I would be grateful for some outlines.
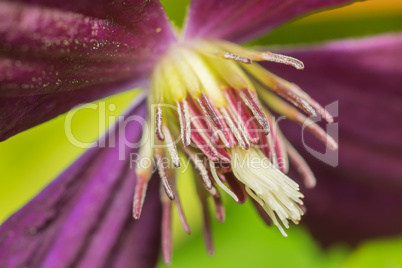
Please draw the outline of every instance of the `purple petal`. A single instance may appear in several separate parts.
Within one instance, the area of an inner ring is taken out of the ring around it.
[[[109,263],[115,267],[129,267],[136,261],[145,264],[141,267],[151,267],[155,264],[159,246],[158,240],[160,233],[160,204],[158,196],[158,184],[155,178],[150,188],[143,217],[138,221],[132,220],[131,211],[132,198],[136,179],[135,174],[130,168],[130,153],[135,153],[137,149],[130,149],[125,142],[134,143],[140,139],[142,127],[135,121],[131,121],[127,124],[122,120],[118,127],[109,133],[104,140],[109,146],[102,148],[92,148],[63,173],[38,196],[26,206],[7,221],[0,228],[0,267],[104,267]],[[144,118],[146,114],[146,106],[143,100],[140,105],[131,109],[127,116],[136,115]],[[122,244],[129,245],[128,249],[132,250],[130,259],[119,250]],[[109,139],[112,135],[116,137],[116,147]],[[122,255],[125,262],[121,263],[115,257]]]
[[[110,95],[125,89],[135,87],[136,83],[132,84],[132,80],[110,83],[106,83],[99,86],[93,86],[70,92],[64,92],[52,94],[18,97],[0,97],[0,141],[4,140],[20,132],[40,124],[70,110],[72,107],[99,99]]]
[[[206,37],[223,39],[235,42],[244,42],[263,34],[283,23],[305,14],[347,3],[353,2],[353,0],[259,0],[254,1],[238,0],[222,0],[218,1],[210,0],[192,0],[188,14],[185,34],[186,38]]]
[[[73,9],[74,4],[57,1],[26,1],[0,2],[0,83],[1,96],[17,96],[70,91],[89,86],[103,83],[131,78],[135,81],[148,75],[154,63],[175,38],[161,5],[156,1],[130,0],[132,1],[103,1],[105,5],[99,3],[95,5],[90,1],[75,3],[77,7]]]
[[[117,92],[144,85],[154,63],[175,39],[171,27],[159,2],[138,0],[120,1],[102,1],[95,4],[91,1],[64,1],[28,0],[26,1],[0,1],[0,140],[3,140],[21,131],[41,123],[67,111],[78,104],[98,99]]]
[[[280,52],[298,58],[304,62],[306,67],[305,71],[296,71],[291,68],[267,63],[266,67],[283,77],[299,85],[323,105],[339,100],[339,165],[335,168],[329,166],[309,155],[300,146],[300,129],[291,128],[283,129],[294,145],[299,145],[299,149],[305,156],[317,178],[318,182],[316,189],[305,191],[308,212],[305,221],[310,227],[314,235],[326,244],[336,241],[355,243],[365,238],[398,234],[402,232],[402,215],[398,212],[402,204],[402,142],[401,144],[402,128],[399,122],[402,117],[401,93],[402,77],[402,34],[389,34],[358,40],[340,41],[312,48]],[[310,139],[306,141],[309,146],[314,147]]]

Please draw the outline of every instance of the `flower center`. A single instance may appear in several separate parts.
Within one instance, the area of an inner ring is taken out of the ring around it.
[[[302,125],[308,120],[297,108],[311,116],[322,115],[329,123],[334,120],[324,109],[297,86],[273,74],[254,61],[271,61],[292,66],[299,70],[304,68],[303,63],[295,58],[269,52],[261,52],[244,48],[229,42],[218,40],[194,40],[189,42],[176,44],[162,57],[154,69],[151,80],[149,101],[150,121],[156,130],[144,134],[148,142],[140,151],[140,157],[150,157],[155,159],[164,192],[161,201],[166,204],[171,200],[175,200],[184,229],[190,230],[183,214],[175,184],[174,169],[181,166],[178,150],[182,151],[188,157],[199,174],[196,174],[198,191],[203,205],[206,196],[211,195],[216,203],[218,219],[222,220],[222,206],[217,189],[220,188],[226,192],[237,202],[244,202],[247,194],[253,198],[258,208],[265,211],[284,236],[286,236],[282,226],[289,228],[288,219],[297,224],[303,214],[301,197],[298,184],[286,176],[289,159],[301,174],[307,186],[314,186],[315,182],[314,176],[305,162],[285,138],[275,124],[275,119],[272,115],[272,111],[281,114]],[[153,167],[145,167],[137,166],[138,179],[134,201],[134,217],[139,218],[147,184],[151,176]],[[338,145],[317,125],[311,121],[307,128],[332,149],[336,149]],[[164,213],[170,221],[170,205],[164,206]],[[166,158],[170,159],[174,166],[166,166]],[[147,136],[155,132],[155,142]]]

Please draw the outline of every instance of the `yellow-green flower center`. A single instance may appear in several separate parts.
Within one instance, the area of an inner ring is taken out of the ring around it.
[[[305,67],[301,61],[284,55],[247,49],[225,41],[217,40],[195,40],[184,43],[179,43],[171,47],[155,66],[151,79],[148,102],[150,116],[148,121],[154,126],[154,130],[143,135],[155,135],[155,139],[146,138],[148,142],[140,151],[140,156],[154,158],[161,178],[161,184],[167,197],[160,198],[164,204],[174,199],[178,205],[180,215],[185,231],[189,229],[179,202],[178,195],[175,185],[174,169],[181,166],[178,149],[184,152],[200,175],[199,179],[204,186],[199,191],[203,197],[210,195],[216,200],[220,200],[217,188],[221,188],[238,202],[244,202],[238,197],[246,193],[256,200],[256,204],[265,211],[285,237],[282,225],[289,229],[288,219],[297,224],[303,214],[301,197],[298,184],[286,176],[290,159],[305,180],[306,185],[312,186],[316,183],[313,174],[301,157],[284,137],[276,125],[271,111],[279,113],[300,124],[309,119],[277,95],[284,98],[306,113],[313,116],[321,115],[330,123],[333,119],[328,113],[297,86],[271,73],[254,61],[270,61],[290,65],[301,70]],[[134,217],[139,217],[147,183],[152,173],[152,167],[145,168],[138,166],[136,170],[138,177],[134,206]],[[309,130],[335,150],[337,145],[323,130],[313,123],[309,125]],[[173,166],[166,166],[164,160],[168,156]],[[216,201],[218,211],[220,202]]]

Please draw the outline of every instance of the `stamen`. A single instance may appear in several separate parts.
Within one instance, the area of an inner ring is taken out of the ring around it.
[[[219,131],[219,135],[222,141],[226,147],[230,148],[230,146],[229,142],[226,138],[222,133],[224,131],[224,127],[215,110],[212,106],[205,94],[201,94],[201,97],[196,99],[201,107],[208,118],[215,128]]]
[[[220,84],[216,75],[206,63],[200,55],[194,51],[190,49],[183,48],[178,52],[182,54],[183,59],[190,65],[192,69],[197,75],[202,85],[203,89],[206,93],[212,100],[215,105],[220,106],[226,104],[224,103],[225,99],[223,97],[219,86]]]
[[[269,146],[267,137],[264,133],[260,132],[260,140],[259,147],[260,149],[264,154],[267,158],[270,158],[270,154],[271,152]]]
[[[248,65],[244,68],[251,74],[260,82],[271,90],[275,92],[279,95],[291,102],[296,106],[312,116],[317,116],[317,114],[321,115],[328,123],[333,123],[333,117],[320,105],[298,86],[283,79],[275,75],[262,67],[258,65]]]
[[[168,196],[170,200],[174,200],[175,198],[174,193],[169,183],[163,161],[163,154],[159,152],[158,151],[155,155],[157,162],[158,170],[162,184],[167,196]]]
[[[225,178],[231,190],[235,193],[238,198],[238,203],[241,204],[245,203],[247,200],[247,194],[245,190],[244,185],[238,180],[236,178],[232,172],[230,172],[225,174]]]
[[[177,105],[178,109],[180,124],[182,143],[183,141],[184,146],[188,146],[190,144],[191,140],[191,123],[189,110],[187,101],[184,99],[181,101],[177,101]]]
[[[213,255],[214,251],[212,239],[212,232],[208,208],[208,204],[207,199],[206,201],[207,195],[205,189],[200,186],[199,181],[200,180],[196,180],[195,183],[197,191],[198,196],[202,207],[203,219],[203,229],[204,239],[208,254]]]
[[[268,135],[267,136],[268,146],[270,151],[270,155],[269,159],[270,159],[272,163],[275,168],[278,167],[278,161],[276,153],[275,144],[275,138],[272,132]]]
[[[241,63],[247,64],[251,64],[252,60],[246,57],[240,56],[236,54],[228,52],[225,52],[223,57],[226,59],[237,61]]]
[[[243,124],[242,126],[241,120],[239,117],[239,116],[236,111],[233,110],[229,105],[228,109],[229,107],[228,111],[230,116],[241,136],[241,137],[245,143],[245,148],[247,151],[250,147],[251,146],[248,138],[247,137],[247,131],[244,126]]]
[[[145,197],[148,184],[148,180],[144,180],[143,178],[139,177],[137,177],[137,179],[133,203],[133,215],[134,219],[138,220],[140,217],[142,210],[142,209],[144,202]]]
[[[330,136],[317,124],[310,119],[301,114],[298,114],[297,117],[295,121],[301,125],[303,127],[304,127],[317,138],[321,141],[329,148],[332,150],[336,150],[338,149],[338,145],[336,141]]]
[[[225,89],[225,94],[226,98],[228,101],[230,109],[229,111],[232,111],[232,116],[237,115],[236,117],[238,117],[241,121],[243,129],[247,134],[248,138],[250,142],[255,144],[257,143],[259,139],[258,135],[259,134],[254,131],[258,128],[257,127],[254,123],[252,116],[247,108],[236,93],[236,91],[234,90],[227,89],[226,91]]]
[[[162,237],[162,254],[165,265],[170,265],[172,260],[172,228],[171,223],[172,219],[171,214],[172,203],[164,197],[163,193],[161,196],[162,202],[162,223],[161,227]]]
[[[213,188],[211,180],[209,178],[208,171],[204,165],[202,160],[198,157],[198,155],[191,150],[187,148],[183,148],[183,152],[184,150],[185,152],[192,161],[194,165],[199,171],[203,182],[207,190],[211,190]]]
[[[242,148],[246,150],[249,148],[249,145],[246,139],[243,138],[242,133],[240,133],[238,126],[236,126],[234,122],[229,115],[227,110],[223,107],[220,109],[231,131],[235,137],[237,141]]]
[[[279,168],[282,172],[286,174],[286,172],[285,165],[279,165],[278,159],[281,159],[284,155],[281,150],[282,148],[279,144],[279,140],[280,138],[277,131],[277,125],[272,122],[272,118],[274,118],[265,110],[264,110],[266,114],[268,114],[268,118],[271,128],[271,132],[268,138],[268,141],[269,147],[271,151],[271,156],[270,158],[274,166],[275,167]]]
[[[212,256],[213,254],[214,256],[214,249],[212,235],[212,230],[211,226],[209,213],[208,210],[208,206],[206,201],[204,198],[200,198],[202,207],[203,219],[204,219],[203,223],[203,229],[204,239],[208,254]]]
[[[155,118],[155,126],[156,136],[157,136],[159,140],[163,141],[164,139],[164,135],[162,131],[162,109],[159,105],[156,109]]]
[[[280,131],[279,128],[276,128],[275,132],[277,137],[275,146],[277,155],[278,155],[278,159],[282,159],[281,163],[278,163],[279,167],[279,168],[283,173],[287,174],[289,170],[289,163],[287,151],[284,143],[284,139],[285,139],[283,135]]]
[[[210,161],[209,163],[210,165],[211,172],[214,178],[216,183],[228,194],[237,202],[239,202],[239,200],[237,196],[228,188],[223,184],[218,176],[216,170],[215,165],[214,163]]]
[[[217,149],[219,159],[224,163],[230,163],[231,159],[230,157],[224,149],[219,146],[217,148],[216,146],[216,151]]]
[[[270,126],[268,120],[261,107],[257,100],[256,100],[254,95],[251,93],[249,89],[245,89],[240,91],[240,96],[244,102],[250,109],[256,118],[258,122],[263,128],[265,134],[268,135],[270,130]]]
[[[210,195],[214,197],[214,196],[218,195],[218,192],[216,188],[212,186],[210,190],[207,189],[207,191],[208,191]]]
[[[270,162],[266,162],[270,166],[261,165],[256,168],[251,168],[246,165],[244,168],[239,166],[242,162],[246,161],[248,157],[258,157],[265,158],[260,151],[255,149],[247,151],[245,151],[235,147],[232,152],[238,155],[233,162],[232,160],[232,168],[236,178],[246,185],[246,191],[251,196],[261,205],[271,218],[273,222],[286,237],[286,234],[276,218],[278,217],[286,228],[288,225],[288,219],[296,223],[299,221],[303,213],[299,206],[304,203],[300,200],[303,196],[299,191],[299,185],[271,165]],[[242,161],[239,163],[235,160]]]
[[[262,90],[259,91],[260,95],[265,103],[274,110],[280,114],[284,115],[291,120],[295,122],[301,126],[305,128],[317,138],[325,144],[332,150],[337,150],[338,146],[337,142],[330,136],[317,124],[307,117],[301,113],[296,109],[273,94],[267,91]]]
[[[196,105],[195,100],[191,98],[188,98],[189,109],[190,115],[190,122],[196,127],[198,132],[203,135],[204,138],[213,142],[211,143],[217,144],[219,143],[219,139],[218,135],[215,135],[214,128],[211,123],[211,121],[203,116],[199,116],[204,114],[203,113],[203,112],[199,105]]]
[[[225,220],[225,210],[224,206],[222,202],[222,200],[219,194],[217,194],[217,195],[213,197],[215,205],[216,212],[216,216],[219,223],[223,223]]]
[[[140,148],[138,158],[137,164],[135,169],[135,173],[137,178],[135,189],[135,192],[133,200],[133,216],[135,219],[139,219],[141,214],[142,209],[146,193],[148,183],[151,178],[154,167],[152,160],[150,166],[140,165],[140,160],[145,159],[154,159],[154,151],[151,140],[149,137],[150,128],[146,127],[142,136],[146,141],[144,145]]]
[[[229,145],[224,147],[229,148],[233,148],[233,147],[236,143],[235,138],[227,125],[222,115],[219,111],[219,109],[214,111],[217,113],[219,120],[220,118],[221,123],[223,126],[224,130],[220,133],[220,137],[224,144],[223,138],[227,140],[228,144],[226,145]]]
[[[292,57],[279,54],[270,52],[263,52],[261,55],[262,59],[266,61],[269,61],[283,64],[292,66],[297,69],[304,69],[304,65],[303,62],[297,59]]]
[[[290,143],[286,140],[284,140],[285,144],[289,157],[290,161],[302,178],[306,187],[309,188],[313,188],[316,184],[316,179],[313,173],[308,165],[304,159]]]
[[[268,226],[271,226],[272,222],[271,218],[269,216],[265,211],[263,207],[255,200],[252,197],[251,199],[253,204],[255,208],[260,216]]]
[[[192,126],[192,130],[191,135],[192,139],[197,146],[207,157],[213,161],[218,161],[219,157],[218,153],[216,149],[206,137],[204,137],[203,133],[198,133],[198,131],[196,127],[195,128],[193,123],[190,125]]]
[[[172,186],[173,191],[175,196],[175,200],[174,200],[176,205],[179,217],[180,222],[184,230],[187,234],[191,234],[191,230],[185,216],[181,203],[179,195],[177,189],[176,184],[176,180],[174,172],[174,170],[170,169],[169,169],[167,173],[168,180]]]
[[[165,142],[167,146],[168,150],[172,160],[175,167],[178,168],[181,166],[180,161],[175,143],[167,126],[163,124],[162,128],[165,134],[166,141]]]
[[[226,183],[226,179],[224,175],[219,171],[217,171],[217,174],[219,178],[222,183]]]
[[[298,69],[304,69],[304,65],[303,62],[295,58],[267,51],[268,52],[262,52],[238,46],[232,43],[221,40],[217,42],[219,46],[223,49],[231,52],[230,54],[238,55],[242,55],[242,57],[246,57],[253,60],[260,61],[264,60],[265,61],[269,61],[283,64],[292,66]]]

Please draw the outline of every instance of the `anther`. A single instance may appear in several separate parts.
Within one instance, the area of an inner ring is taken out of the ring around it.
[[[155,118],[155,128],[156,136],[157,136],[159,140],[163,141],[165,137],[164,136],[162,129],[162,109],[159,105],[156,109]]]
[[[269,61],[283,64],[292,66],[297,69],[304,69],[304,65],[303,62],[295,58],[283,55],[270,52],[263,52],[261,55],[262,59],[266,61]]]
[[[236,54],[228,52],[225,52],[224,54],[224,58],[227,59],[237,61],[241,63],[247,64],[251,64],[252,62],[252,60],[251,59],[246,57],[240,56]]]
[[[191,123],[189,109],[187,101],[184,99],[181,101],[177,101],[177,105],[178,109],[180,124],[182,143],[183,141],[184,146],[188,146],[190,144],[191,140]]]
[[[170,198],[168,199],[174,200],[175,198],[175,196],[167,177],[166,170],[166,169],[163,162],[163,155],[159,152],[158,151],[155,155],[157,162],[158,170],[162,184],[167,196]]]
[[[146,180],[142,178],[137,176],[137,180],[136,184],[134,197],[133,204],[133,215],[134,219],[139,219],[141,214],[142,209],[144,202],[145,197],[148,184],[148,180]]]
[[[165,133],[165,137],[166,141],[165,142],[167,146],[168,150],[172,160],[175,167],[178,168],[181,166],[180,161],[175,143],[167,126],[163,124],[162,128],[164,133]]]
[[[221,139],[225,146],[229,148],[230,144],[227,138],[221,133],[225,130],[223,124],[214,108],[208,99],[205,95],[206,94],[201,94],[201,97],[196,99],[201,107],[214,127],[219,131],[219,135]]]
[[[270,127],[269,122],[260,105],[253,94],[254,93],[251,93],[249,89],[244,89],[240,91],[240,96],[244,102],[250,109],[256,118],[259,124],[261,125],[263,129],[265,134],[268,135],[270,130]]]
[[[228,110],[230,111],[234,121],[236,121],[235,118],[239,118],[241,123],[239,126],[239,130],[243,130],[250,141],[252,143],[256,144],[259,139],[258,135],[255,131],[257,128],[252,117],[252,116],[247,108],[233,89],[226,89],[225,92],[225,96],[228,101],[230,109]]]
[[[207,190],[211,190],[213,188],[211,180],[209,178],[208,171],[206,167],[204,165],[202,160],[198,157],[196,153],[195,153],[191,150],[187,148],[183,148],[183,150],[189,157],[192,161],[194,165],[199,172],[200,172],[201,178]]]
[[[193,129],[191,134],[192,138],[192,139],[197,146],[207,157],[213,161],[217,161],[219,160],[218,153],[216,149],[207,138],[202,135],[202,133],[198,133],[197,129],[195,128],[193,124],[192,123],[192,127]]]
[[[238,143],[241,147],[242,148],[246,150],[249,149],[249,145],[247,139],[245,139],[241,132],[239,130],[239,125],[238,127],[234,121],[233,121],[228,112],[225,108],[221,108],[221,112],[223,115],[231,131],[235,137]]]

